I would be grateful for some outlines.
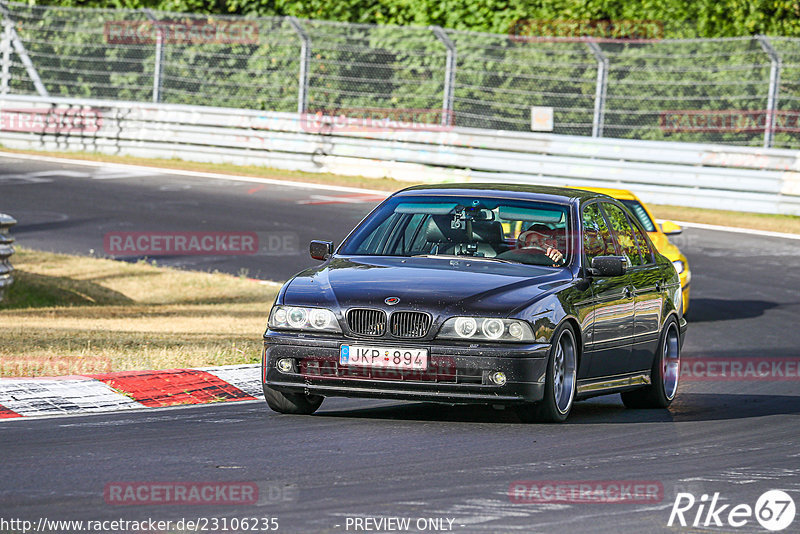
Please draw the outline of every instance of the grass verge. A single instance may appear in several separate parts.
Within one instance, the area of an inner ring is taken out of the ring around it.
[[[241,166],[229,164],[218,164],[194,162],[175,159],[142,158],[130,156],[104,155],[96,153],[36,151],[2,148],[2,151],[10,153],[31,154],[65,158],[185,170],[294,181],[301,182],[353,187],[384,191],[396,191],[422,182],[408,182],[387,178],[380,179],[324,173],[314,173],[298,171],[288,171],[255,166]],[[800,217],[794,216],[770,214],[759,214],[731,211],[650,204],[651,209],[658,218],[771,231],[800,234]]]
[[[160,267],[143,262],[133,264],[109,260],[35,251],[19,248],[13,258],[16,280],[6,300],[0,303],[0,321],[3,325],[3,342],[0,346],[0,376],[51,376],[145,369],[158,369],[252,363],[260,361],[261,337],[270,307],[279,288],[277,283],[262,283],[221,273],[192,272]]]

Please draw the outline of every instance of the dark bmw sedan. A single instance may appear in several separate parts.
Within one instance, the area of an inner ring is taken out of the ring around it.
[[[643,228],[621,203],[603,194],[544,186],[451,184],[413,187],[392,195],[363,220],[337,249],[329,242],[311,242],[311,256],[324,263],[296,275],[283,286],[272,309],[266,333],[262,375],[266,402],[280,413],[311,414],[327,396],[364,397],[511,406],[523,421],[564,421],[577,399],[619,392],[625,405],[632,408],[666,408],[676,395],[686,322],[683,317],[680,280],[671,262],[657,252]]]

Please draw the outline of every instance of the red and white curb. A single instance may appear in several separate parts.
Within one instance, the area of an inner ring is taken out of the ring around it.
[[[0,378],[0,419],[37,416],[69,415],[217,402],[263,399],[261,383],[261,366],[256,364],[189,369],[177,369],[158,371],[128,371],[98,374],[44,378]]]

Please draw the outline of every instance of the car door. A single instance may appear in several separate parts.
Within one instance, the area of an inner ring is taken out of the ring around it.
[[[592,291],[594,320],[591,335],[591,343],[587,343],[586,350],[591,356],[589,376],[594,377],[611,376],[629,372],[634,322],[634,302],[630,282],[630,277],[627,273],[621,276],[609,277],[593,277],[591,287]],[[606,202],[595,202],[584,207],[583,217],[584,227],[584,251],[586,264],[590,265],[593,257],[603,255],[621,255],[621,250],[616,242],[615,235],[607,217],[604,217],[601,207]]]
[[[663,273],[656,263],[653,249],[643,230],[634,218],[629,215],[629,221],[638,245],[639,253],[638,257],[632,258],[633,264],[630,269],[631,283],[633,287],[635,304],[634,329],[634,335],[631,358],[631,371],[651,370],[654,355],[657,349],[662,321],[663,301],[665,297],[665,292],[662,279]]]

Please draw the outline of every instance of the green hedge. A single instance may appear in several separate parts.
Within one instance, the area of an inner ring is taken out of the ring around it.
[[[292,15],[302,18],[385,24],[416,25],[439,25],[447,28],[505,34],[517,20],[648,20],[663,21],[668,27],[667,37],[680,37],[690,33],[698,37],[724,37],[760,34],[800,36],[800,4],[795,0],[699,0],[692,2],[682,0],[374,0],[67,0],[32,3],[76,7],[103,7],[150,8],[180,12],[271,16],[276,15]]]

